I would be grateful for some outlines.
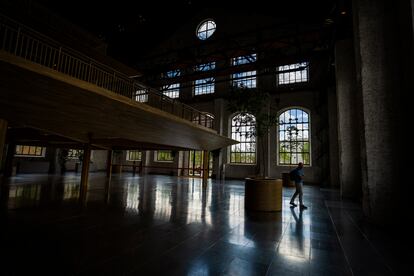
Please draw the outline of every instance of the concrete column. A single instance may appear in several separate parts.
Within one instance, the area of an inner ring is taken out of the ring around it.
[[[86,144],[84,147],[84,153],[82,165],[81,179],[80,188],[80,193],[81,197],[80,197],[82,201],[86,198],[87,189],[88,185],[88,179],[90,162],[91,152],[91,148],[90,144]]]
[[[108,150],[107,153],[106,167],[107,179],[105,185],[105,202],[108,203],[110,202],[110,192],[111,186],[112,168],[112,160],[113,152],[112,150]]]
[[[189,169],[188,171],[189,163],[189,151],[181,151],[180,154],[181,158],[181,162],[179,166],[182,168],[181,175],[182,176],[188,176],[189,174]]]
[[[15,143],[13,141],[9,141],[7,148],[6,159],[4,163],[4,169],[3,176],[5,177],[9,177],[13,175],[13,163],[16,147]]]
[[[112,160],[113,152],[112,150],[108,150],[107,153],[107,163],[106,170],[108,179],[109,178],[112,176]]]
[[[3,161],[3,156],[5,155],[4,153],[5,145],[7,130],[7,125],[8,125],[6,120],[0,119],[0,170],[1,172]]]
[[[412,51],[402,51],[402,49],[409,49],[408,44],[412,43],[412,34],[411,21],[411,15],[405,7],[409,1],[365,0],[357,0],[353,1],[354,15],[355,46],[357,58],[357,68],[361,81],[364,132],[365,144],[366,166],[366,180],[367,186],[364,190],[364,210],[366,214],[372,221],[382,224],[390,224],[395,222],[395,216],[404,211],[403,204],[407,204],[407,179],[403,180],[401,176],[402,164],[400,164],[399,154],[402,150],[409,151],[408,147],[404,149],[401,144],[404,134],[401,129],[404,125],[400,122],[402,117],[401,92],[409,87],[411,82],[407,75],[407,71],[412,73],[412,65],[408,67],[408,60],[413,57]],[[407,29],[411,29],[411,33]]]
[[[337,41],[335,47],[337,104],[339,149],[339,174],[341,194],[342,197],[358,199],[362,195],[359,136],[357,112],[355,112],[357,91],[357,87],[355,67],[355,57],[353,49],[353,41],[350,39]]]
[[[337,100],[337,96],[334,87],[329,87],[327,91],[328,93],[328,100],[327,98],[328,105],[328,109],[329,139],[328,138],[329,144],[329,170],[330,174],[329,179],[329,186],[334,187],[340,187],[339,174],[339,146],[338,131]]]
[[[217,132],[218,134],[223,135],[224,135],[223,130],[224,125],[223,122],[225,116],[224,107],[224,100],[222,99],[215,99],[214,102],[214,114],[215,118],[214,123],[214,128]],[[221,172],[222,174],[222,168],[223,164],[225,161],[223,155],[223,150],[219,149],[213,152],[212,151],[213,157],[213,169],[212,174],[215,179],[221,179],[222,177]]]
[[[203,180],[204,182],[208,179],[209,173],[208,167],[209,163],[209,151],[204,150],[203,153]]]
[[[193,96],[193,93],[192,82],[185,82],[180,85],[180,91],[179,100],[183,102],[191,101]]]
[[[48,162],[49,160],[49,167],[48,174],[54,174],[56,173],[56,169],[58,162],[58,160],[57,149],[53,147],[54,148],[51,147],[47,148],[47,153],[46,151]]]

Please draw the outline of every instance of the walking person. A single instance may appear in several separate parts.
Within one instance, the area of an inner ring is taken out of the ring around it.
[[[298,205],[294,203],[296,197],[299,195],[300,210],[301,209],[307,209],[307,208],[303,203],[303,178],[304,174],[303,169],[303,163],[299,161],[297,168],[296,168],[290,172],[291,178],[295,182],[296,190],[292,197],[290,201],[290,203],[292,207],[296,207]]]

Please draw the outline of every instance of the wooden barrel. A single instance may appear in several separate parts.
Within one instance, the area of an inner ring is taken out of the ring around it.
[[[245,185],[245,206],[246,210],[257,211],[282,211],[282,179],[260,179],[246,178]]]

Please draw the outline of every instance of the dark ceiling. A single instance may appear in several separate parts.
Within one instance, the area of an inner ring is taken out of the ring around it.
[[[123,0],[113,1],[95,1],[63,0],[59,1],[53,0],[33,0],[47,7],[63,17],[96,35],[108,44],[108,54],[130,65],[134,65],[139,60],[146,56],[148,52],[155,47],[196,14],[203,14],[208,15],[217,12],[239,12],[283,18],[287,21],[297,21],[317,23],[322,23],[328,19],[337,17],[340,12],[349,9],[343,4],[345,0],[333,0],[303,1],[299,0],[279,1],[262,0],[246,2],[229,0],[225,1],[212,0],[208,1],[186,0],[169,1],[163,0],[145,1],[127,1]]]

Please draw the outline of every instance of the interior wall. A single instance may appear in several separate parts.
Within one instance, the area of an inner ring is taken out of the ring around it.
[[[14,157],[14,163],[18,174],[19,173],[48,173],[52,162],[54,162],[54,158],[50,156],[54,151],[49,146],[46,150],[45,157]],[[102,171],[106,171],[107,151],[105,150],[92,150],[91,155],[90,171],[93,172]],[[66,163],[66,170],[69,172],[74,172],[76,171],[80,173],[81,169],[81,162],[77,159],[69,159]],[[60,165],[56,163],[56,169],[55,173],[60,173]]]

